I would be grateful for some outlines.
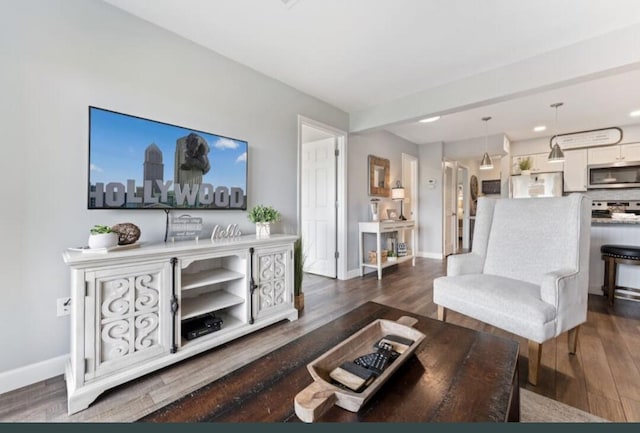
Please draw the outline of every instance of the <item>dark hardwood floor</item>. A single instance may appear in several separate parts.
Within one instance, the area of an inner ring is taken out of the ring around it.
[[[414,268],[407,262],[385,269],[382,280],[378,281],[374,273],[345,281],[307,275],[304,282],[305,307],[297,321],[278,323],[267,328],[105,392],[87,409],[71,416],[66,414],[66,391],[64,379],[60,376],[0,395],[0,422],[125,422],[134,421],[294,339],[370,300],[419,314],[436,318],[436,307],[432,301],[432,279],[445,274],[446,262],[441,260],[418,258]],[[609,308],[601,295],[590,295],[588,321],[581,327],[577,355],[568,355],[566,334],[544,344],[539,384],[535,387],[526,383],[527,345],[525,340],[453,312],[448,314],[448,321],[459,325],[516,339],[520,344],[521,387],[615,422],[640,422],[640,303],[618,300],[613,308]]]

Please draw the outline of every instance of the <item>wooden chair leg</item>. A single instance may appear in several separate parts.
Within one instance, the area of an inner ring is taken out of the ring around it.
[[[608,258],[606,265],[608,269],[608,279],[607,283],[608,291],[607,296],[608,294],[608,302],[609,306],[613,306],[614,302],[614,297],[616,286],[616,275],[617,271],[615,258]]]
[[[535,386],[537,383],[539,369],[541,361],[542,348],[542,344],[529,340],[528,343],[528,382]]]
[[[568,331],[568,339],[569,353],[571,354],[575,354],[577,349],[578,336],[579,332],[579,326],[576,326],[576,327]]]
[[[446,321],[446,308],[440,305],[438,305],[437,308],[437,316],[438,320],[443,321],[443,322]]]
[[[609,264],[609,257],[603,255],[602,258],[604,265],[604,274],[603,283],[602,287],[603,295],[608,297],[609,277],[609,273],[610,269]]]

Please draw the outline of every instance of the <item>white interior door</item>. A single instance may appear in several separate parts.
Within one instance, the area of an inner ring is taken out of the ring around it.
[[[402,184],[405,189],[405,199],[403,202],[403,215],[409,220],[413,220],[417,223],[419,221],[418,212],[418,160],[415,156],[403,153],[402,156]]]
[[[336,223],[337,219],[336,196],[336,157],[335,152],[336,146],[335,137],[302,143],[301,168],[301,231],[303,243],[303,251],[306,256],[304,270],[306,272],[335,278],[337,271],[336,250]]]
[[[455,254],[457,250],[457,215],[456,211],[457,191],[457,184],[456,179],[457,169],[455,163],[445,162],[444,167],[443,203],[443,254],[445,257],[451,254]]]

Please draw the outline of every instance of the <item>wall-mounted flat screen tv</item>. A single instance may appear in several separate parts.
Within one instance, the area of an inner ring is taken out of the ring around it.
[[[245,141],[89,106],[89,160],[88,209],[192,209],[247,210],[247,161],[248,143]]]

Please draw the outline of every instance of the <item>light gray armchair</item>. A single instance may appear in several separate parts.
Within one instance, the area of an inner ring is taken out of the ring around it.
[[[582,194],[572,194],[565,197],[509,199],[479,198],[471,253],[449,256],[447,260],[447,275],[434,280],[434,302],[438,307],[438,319],[445,321],[447,308],[527,339],[528,339],[529,383],[536,385],[541,356],[542,343],[569,330],[569,352],[575,354],[579,325],[586,321],[587,312],[590,236],[591,200]]]

